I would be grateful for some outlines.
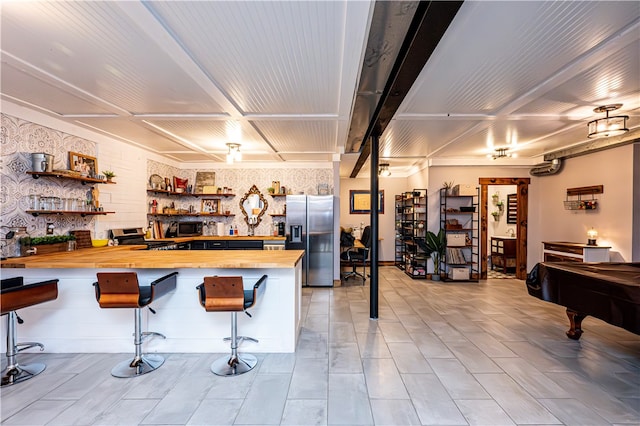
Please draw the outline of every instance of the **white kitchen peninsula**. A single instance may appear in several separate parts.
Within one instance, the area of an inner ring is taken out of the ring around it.
[[[178,271],[177,289],[153,303],[154,314],[147,309],[143,309],[143,329],[164,334],[167,339],[155,338],[147,340],[144,345],[146,352],[172,353],[227,353],[230,344],[222,340],[230,334],[230,312],[206,312],[199,304],[196,286],[208,275],[243,276],[245,288],[250,288],[264,273],[268,276],[264,295],[250,311],[252,318],[242,314],[238,315],[239,334],[256,338],[260,343],[243,341],[240,351],[260,353],[286,353],[295,351],[301,323],[301,268],[302,250],[260,251],[157,251],[137,250],[137,245],[88,249],[13,259],[2,261],[2,279],[23,275],[26,284],[52,278],[59,279],[59,295],[57,300],[21,310],[19,314],[26,322],[19,327],[20,341],[37,341],[44,344],[47,352],[64,353],[128,353],[133,351],[134,314],[132,309],[101,309],[96,301],[93,283],[98,272],[135,271],[142,286],[172,271]],[[2,329],[3,352],[6,340]]]

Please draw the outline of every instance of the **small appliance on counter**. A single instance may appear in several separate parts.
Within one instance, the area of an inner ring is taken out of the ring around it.
[[[203,221],[181,221],[177,223],[177,237],[196,236],[202,236],[203,230]]]
[[[170,238],[174,238],[178,236],[178,222],[171,222],[168,227],[165,233],[165,237]]]

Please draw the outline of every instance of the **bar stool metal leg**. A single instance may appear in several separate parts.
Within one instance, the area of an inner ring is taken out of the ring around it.
[[[133,359],[123,361],[118,364],[112,369],[111,373],[114,377],[123,378],[127,378],[134,377],[148,373],[157,369],[165,362],[164,357],[157,354],[142,354],[142,344],[146,336],[151,335],[156,335],[163,338],[167,338],[163,335],[155,332],[150,332],[142,333],[142,308],[134,308],[134,334],[135,354]]]
[[[213,362],[211,366],[211,371],[215,374],[221,376],[233,376],[245,373],[253,369],[257,363],[257,358],[250,354],[239,354],[238,351],[237,320],[237,312],[231,312],[231,355],[220,358]],[[254,338],[250,340],[256,341]]]
[[[1,386],[7,386],[27,380],[39,374],[46,369],[46,365],[42,363],[35,363],[23,365],[19,365],[16,358],[17,353],[25,349],[36,346],[40,347],[41,351],[45,349],[41,343],[30,343],[19,344],[16,342],[17,338],[16,324],[17,320],[17,315],[15,311],[7,312],[7,350],[6,355],[8,364],[3,374],[1,381]],[[19,350],[18,346],[25,346]]]

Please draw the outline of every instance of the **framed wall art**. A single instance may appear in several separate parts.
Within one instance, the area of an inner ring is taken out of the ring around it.
[[[221,214],[221,200],[219,199],[202,199],[202,201],[201,212],[207,214]]]
[[[369,214],[371,210],[370,199],[370,191],[366,190],[350,190],[350,214]],[[378,198],[378,214],[384,214],[384,190],[380,190]]]
[[[96,158],[91,156],[69,151],[69,169],[73,171],[80,172],[82,176],[89,176],[91,177],[97,174],[98,167]]]

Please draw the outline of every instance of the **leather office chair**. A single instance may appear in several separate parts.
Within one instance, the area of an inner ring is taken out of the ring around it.
[[[346,280],[354,276],[362,277],[363,281],[363,286],[366,281],[367,274],[366,273],[366,263],[369,256],[371,241],[371,231],[370,226],[366,226],[363,231],[360,240],[364,247],[365,248],[358,248],[352,247],[348,249],[340,255],[341,259],[350,263],[352,270],[345,274],[342,278]],[[356,268],[361,264],[363,267],[363,273],[358,272]]]
[[[97,273],[98,281],[94,283],[96,298],[101,308],[125,308],[134,309],[134,336],[135,354],[133,358],[119,363],[112,369],[111,374],[115,377],[123,378],[134,377],[148,373],[160,367],[164,362],[164,358],[157,354],[142,354],[142,343],[146,337],[153,335],[166,338],[163,334],[155,332],[142,332],[142,308],[147,307],[155,315],[155,311],[149,306],[153,301],[176,289],[177,271],[157,279],[147,286],[139,286],[136,272],[114,272],[112,273]]]
[[[231,335],[230,340],[231,352],[230,356],[225,356],[213,362],[210,370],[215,374],[221,376],[233,376],[243,374],[254,368],[257,363],[257,358],[250,354],[238,354],[238,344],[245,340],[259,342],[255,338],[237,335],[237,312],[244,312],[251,317],[247,310],[255,305],[256,301],[261,297],[265,290],[266,286],[267,275],[263,275],[250,290],[243,290],[243,278],[239,276],[222,277],[218,276],[204,277],[204,282],[196,287],[199,291],[199,301],[207,312],[231,312]]]
[[[54,279],[36,283],[24,285],[23,276],[0,280],[0,315],[7,315],[7,346],[6,350],[7,366],[2,376],[1,386],[12,385],[27,380],[44,371],[47,365],[40,363],[21,365],[17,362],[17,353],[36,346],[42,351],[44,347],[41,343],[33,342],[17,343],[17,323],[23,324],[23,320],[17,315],[16,310],[57,299],[58,293],[58,279]]]

